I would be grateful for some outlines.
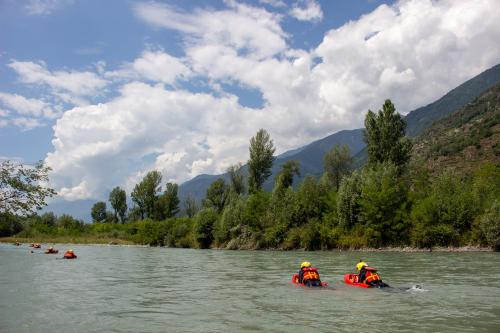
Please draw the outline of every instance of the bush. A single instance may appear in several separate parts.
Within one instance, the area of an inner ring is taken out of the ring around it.
[[[480,218],[481,224],[481,229],[483,232],[488,245],[494,248],[495,251],[500,251],[500,202],[497,200],[485,214]]]
[[[195,237],[199,247],[202,248],[209,248],[214,238],[212,232],[215,225],[217,221],[217,215],[216,211],[212,208],[205,208],[198,212],[195,218]]]
[[[22,225],[15,216],[8,214],[0,214],[0,237],[7,237],[12,236],[22,231],[23,230],[23,226]]]
[[[426,226],[422,224],[418,224],[414,229],[412,235],[412,239],[414,246],[422,248],[430,248],[433,246],[446,246],[457,245],[458,234],[456,230],[450,225],[440,224],[432,226]]]

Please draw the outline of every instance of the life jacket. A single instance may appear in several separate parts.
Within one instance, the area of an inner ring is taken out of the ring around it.
[[[364,282],[363,280],[362,283],[369,284],[374,282],[381,281],[381,279],[379,275],[376,270],[376,269],[368,267],[365,267],[366,271]]]
[[[64,255],[64,258],[69,259],[73,259],[78,257],[73,253],[69,252],[68,252],[67,251]]]
[[[304,273],[303,276],[302,283],[304,283],[308,280],[320,280],[320,276],[317,270],[317,268],[313,267],[306,267],[302,269]]]

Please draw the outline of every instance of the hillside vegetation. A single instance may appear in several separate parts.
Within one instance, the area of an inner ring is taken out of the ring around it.
[[[463,173],[470,173],[477,169],[480,164],[489,161],[495,164],[500,164],[500,83],[458,111],[434,123],[432,127],[425,131],[416,141],[413,154],[416,161],[424,161],[430,170],[441,170],[447,168],[453,169]]]

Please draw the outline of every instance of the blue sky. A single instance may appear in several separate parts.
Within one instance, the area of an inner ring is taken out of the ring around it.
[[[247,160],[249,138],[261,127],[271,132],[279,153],[295,148],[340,130],[361,127],[366,110],[379,108],[385,98],[391,98],[402,114],[431,102],[464,81],[500,62],[500,26],[497,21],[500,11],[496,0],[321,1],[309,0],[290,1],[270,0],[238,1],[149,1],[5,0],[0,2],[0,158],[20,160],[29,163],[42,159],[52,168],[51,181],[61,200],[104,199],[113,187],[119,185],[129,190],[151,169],[161,170],[165,180],[181,183],[201,173],[221,173],[230,165]]]

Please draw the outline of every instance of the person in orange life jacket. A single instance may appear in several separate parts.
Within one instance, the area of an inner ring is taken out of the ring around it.
[[[368,266],[364,261],[360,260],[360,261],[356,266],[356,267],[359,272],[358,277],[358,281],[359,283],[363,283],[374,286],[379,286],[383,287],[388,286],[383,282],[382,281],[379,275],[376,271],[375,269],[368,267]]]
[[[74,253],[72,249],[71,249],[67,251],[66,252],[63,257],[65,259],[76,259],[77,257]]]
[[[319,274],[316,268],[312,267],[310,262],[303,262],[301,265],[298,276],[298,283],[301,284],[311,287],[321,286],[321,282]]]

